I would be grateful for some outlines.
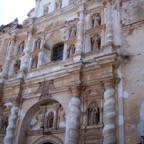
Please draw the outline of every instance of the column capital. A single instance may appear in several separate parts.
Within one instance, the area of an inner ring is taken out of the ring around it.
[[[102,85],[103,85],[105,89],[114,88],[114,86],[118,84],[120,81],[120,79],[118,78],[113,78],[109,79],[106,79],[102,81]]]
[[[73,96],[79,96],[80,94],[81,82],[79,81],[75,82],[74,83],[71,87],[72,88],[70,88]]]

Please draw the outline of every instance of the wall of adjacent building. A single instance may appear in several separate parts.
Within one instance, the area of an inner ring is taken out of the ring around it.
[[[130,144],[135,144],[141,141],[140,136],[144,136],[144,92],[143,94],[144,86],[144,72],[143,68],[144,58],[144,0],[122,0],[121,3],[122,12],[121,10],[122,22],[122,46],[120,50],[120,53],[122,57],[122,73],[123,87],[124,109],[125,134],[125,143]]]

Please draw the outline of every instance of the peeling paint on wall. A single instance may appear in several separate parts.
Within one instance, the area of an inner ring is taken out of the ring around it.
[[[125,99],[129,97],[129,93],[126,91],[125,90],[123,96]]]

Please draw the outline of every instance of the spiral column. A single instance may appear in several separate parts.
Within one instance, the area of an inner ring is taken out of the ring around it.
[[[3,67],[2,76],[7,76],[9,69],[11,61],[12,54],[14,46],[16,40],[16,36],[14,35],[11,39],[11,43],[9,49],[6,59],[5,63]]]
[[[111,2],[107,2],[106,7],[106,44],[112,44],[113,42],[113,33],[112,20],[112,7]]]
[[[79,97],[80,93],[80,89],[79,91],[80,86],[75,86],[71,88],[72,92],[72,97],[70,101],[70,112],[69,123],[68,138],[68,144],[79,144],[80,132],[80,120],[81,112],[80,108],[81,102]]]
[[[104,138],[103,140],[103,144],[115,144],[117,143],[116,130],[116,112],[115,107],[116,103],[115,96],[114,83],[111,79],[110,81],[105,81],[104,84],[105,88],[104,97],[104,111],[103,120],[104,124],[103,133]]]
[[[31,48],[32,44],[32,33],[33,29],[31,29],[29,33],[25,48],[24,47],[24,52],[25,54],[22,59],[21,68],[21,70],[27,70],[29,65],[30,57]]]
[[[6,135],[4,139],[4,144],[13,144],[13,141],[15,137],[15,134],[16,124],[18,117],[19,108],[17,102],[14,102],[13,105],[12,109],[11,107],[11,112],[8,122],[8,126],[6,130]]]

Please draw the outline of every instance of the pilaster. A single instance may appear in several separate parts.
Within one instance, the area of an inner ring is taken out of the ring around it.
[[[112,2],[111,1],[107,1],[106,6],[106,45],[113,44],[113,34],[112,19]]]

